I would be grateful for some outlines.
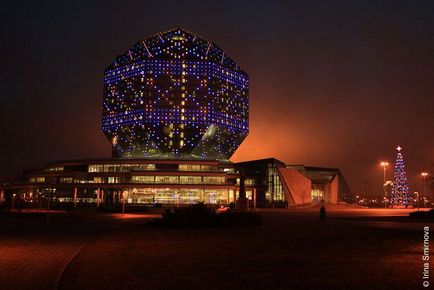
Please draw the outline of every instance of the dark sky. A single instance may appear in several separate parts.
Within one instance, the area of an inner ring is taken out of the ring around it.
[[[0,175],[16,174],[25,166],[40,165],[51,161],[87,157],[110,157],[110,145],[100,130],[102,101],[103,71],[116,57],[136,42],[157,32],[180,27],[198,34],[216,43],[250,75],[250,134],[232,158],[236,161],[258,158],[275,157],[285,162],[341,168],[354,192],[360,191],[364,182],[368,182],[374,192],[381,192],[382,170],[378,163],[384,159],[394,164],[396,154],[395,147],[401,144],[412,191],[421,187],[420,171],[434,171],[434,1],[322,1],[67,1],[3,1],[0,5],[1,56],[0,137]]]

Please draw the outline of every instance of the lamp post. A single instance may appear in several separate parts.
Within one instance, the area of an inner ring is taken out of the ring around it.
[[[417,206],[419,212],[419,194],[420,193],[416,192],[415,193],[417,197]]]
[[[125,214],[125,202],[126,194],[128,194],[128,193],[127,191],[123,191],[122,194],[122,214]]]
[[[424,202],[424,206],[425,206],[426,194],[426,186],[425,184],[426,178],[428,175],[428,173],[426,172],[422,172],[421,174],[423,181],[422,185],[423,189]]]
[[[384,161],[379,164],[382,166],[383,166],[383,186],[384,196],[384,200],[385,208],[387,208],[387,204],[386,199],[387,201],[386,192],[386,169],[389,164],[388,162],[384,162]]]

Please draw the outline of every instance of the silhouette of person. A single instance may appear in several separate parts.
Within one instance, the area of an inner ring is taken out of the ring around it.
[[[320,213],[319,217],[323,223],[324,219],[325,221],[326,215],[326,210],[323,204],[320,209]]]

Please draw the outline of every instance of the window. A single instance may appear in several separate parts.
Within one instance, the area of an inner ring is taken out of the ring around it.
[[[37,183],[41,183],[45,182],[45,177],[36,177],[36,181]]]
[[[180,176],[180,183],[183,184],[198,184],[202,183],[202,177],[200,176]]]
[[[245,181],[245,185],[251,186],[255,185],[255,179],[250,178],[246,178]]]
[[[156,176],[155,178],[155,182],[158,183],[179,183],[179,179],[178,176]]]
[[[116,164],[106,164],[108,165],[104,165],[104,172],[120,172],[121,168],[120,165]]]
[[[103,183],[104,182],[102,177],[94,177],[93,179],[93,183]]]
[[[203,182],[206,184],[216,184],[225,183],[225,177],[203,177]]]
[[[103,172],[103,165],[89,165],[88,170],[88,172]]]
[[[200,171],[200,165],[182,164],[179,165],[179,170],[182,171]]]
[[[72,183],[73,179],[72,177],[60,177],[59,179],[59,183]]]
[[[98,165],[89,165],[88,172],[128,172],[134,170],[154,170],[155,168],[155,164],[107,164],[103,165],[102,164]]]
[[[119,183],[120,179],[119,177],[108,177],[108,183]]]
[[[132,182],[139,183],[154,183],[155,181],[155,176],[132,176]]]
[[[138,164],[137,170],[155,170],[155,164],[140,164],[139,166]]]
[[[202,165],[201,167],[201,171],[218,171],[218,168],[216,166]]]

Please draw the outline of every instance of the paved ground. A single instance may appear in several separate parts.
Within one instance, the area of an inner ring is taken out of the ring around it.
[[[91,241],[68,266],[60,282],[60,289],[271,289],[417,289],[421,287],[423,227],[426,223],[414,222],[400,216],[407,215],[409,210],[359,210],[331,207],[328,213],[328,219],[323,224],[318,220],[318,209],[262,210],[264,221],[261,227],[228,228],[191,230],[164,230],[151,228],[143,224],[120,235],[104,234]]]
[[[85,239],[77,239],[53,237],[48,237],[29,237],[25,239],[19,238],[5,238],[1,239],[0,252],[0,271],[1,289],[52,289],[55,281],[59,276],[64,267],[85,242]]]
[[[329,207],[326,221],[322,224],[318,218],[318,209],[262,210],[264,222],[261,227],[228,228],[189,230],[163,230],[150,227],[146,222],[159,215],[144,214],[140,215],[98,214],[93,212],[59,213],[53,216],[49,225],[45,224],[45,216],[36,213],[22,214],[18,216],[0,215],[0,289],[52,289],[60,273],[59,289],[261,289],[417,289],[421,287],[423,226],[428,224],[433,229],[434,223],[412,221],[406,217],[411,210],[355,209],[340,207]],[[66,265],[84,243],[85,245],[70,263]]]
[[[0,215],[0,289],[11,289],[15,290],[26,289],[38,290],[43,289],[53,289],[60,278],[66,266],[71,260],[88,241],[97,237],[104,232],[122,230],[126,226],[124,221],[128,221],[131,225],[135,219],[145,220],[159,215],[142,215],[98,214],[92,211],[79,213],[55,212],[51,213],[50,224],[46,223],[46,214],[38,211],[25,211],[11,215]]]

